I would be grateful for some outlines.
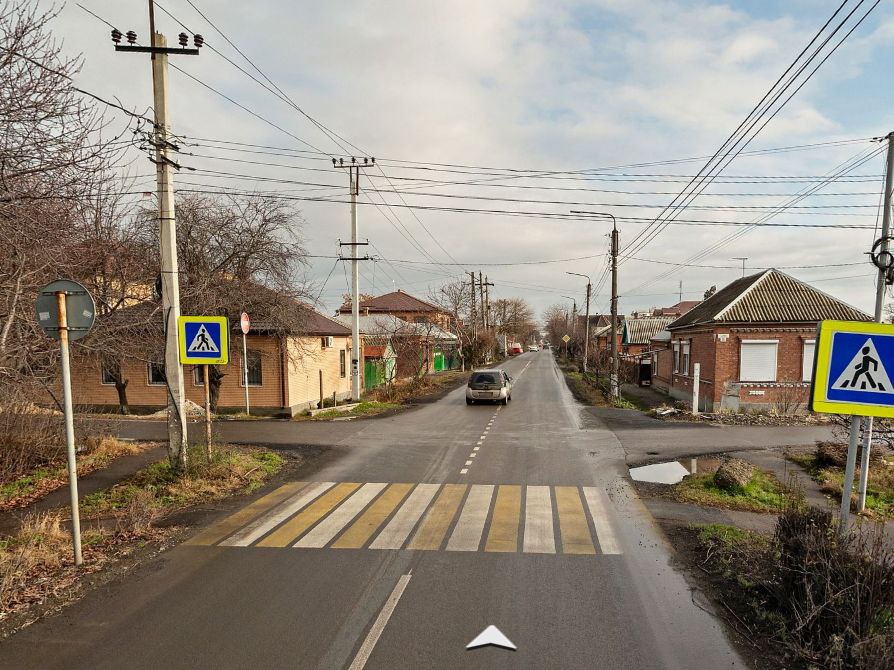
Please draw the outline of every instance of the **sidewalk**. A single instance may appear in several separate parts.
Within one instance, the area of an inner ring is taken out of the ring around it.
[[[126,479],[141,469],[166,457],[167,453],[166,447],[160,446],[134,454],[122,456],[114,460],[108,467],[99,469],[78,478],[78,496],[80,501],[90,493],[106,489]],[[24,518],[30,513],[38,513],[60,508],[67,508],[70,504],[70,496],[68,483],[27,506],[0,512],[0,536],[10,534],[16,531]]]

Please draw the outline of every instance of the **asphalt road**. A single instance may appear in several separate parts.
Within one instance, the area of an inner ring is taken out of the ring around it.
[[[0,667],[33,668],[610,668],[744,668],[717,621],[694,598],[683,578],[672,568],[669,550],[646,510],[626,481],[625,453],[615,433],[602,420],[585,415],[571,397],[549,352],[526,353],[504,365],[517,380],[509,406],[465,406],[462,387],[435,403],[389,418],[312,427],[332,448],[301,479],[257,500],[252,507],[197,531],[194,538],[113,587],[99,589],[59,615],[34,624],[0,645]],[[492,647],[466,651],[466,645],[488,625],[496,625],[517,647],[516,652]],[[305,431],[296,441],[312,442]]]

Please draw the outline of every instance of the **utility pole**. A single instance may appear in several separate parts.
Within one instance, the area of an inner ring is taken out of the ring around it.
[[[591,294],[591,281],[589,276],[584,274],[566,271],[566,274],[583,277],[587,279],[586,292],[585,321],[585,335],[584,348],[583,371],[585,373],[587,372],[588,358],[589,328],[589,321]]]
[[[890,232],[892,209],[892,191],[894,191],[894,132],[887,134],[888,148],[886,166],[886,175],[884,197],[884,205],[879,255],[888,252],[888,237]],[[858,511],[862,512],[865,508],[866,495],[868,483],[869,463],[873,425],[873,417],[864,417],[863,422],[863,439],[861,459],[861,468],[858,489]],[[879,269],[877,283],[874,317],[877,322],[882,323],[883,310],[887,284],[887,271]]]
[[[471,306],[471,320],[473,327],[473,334],[477,335],[477,323],[476,300],[476,280],[474,271],[469,273],[471,278],[471,297],[472,301]]]
[[[493,320],[491,317],[489,298],[489,288],[495,284],[489,282],[488,277],[485,275],[483,284],[484,290],[484,297],[485,327],[493,327]]]
[[[190,37],[185,32],[178,35],[180,48],[168,48],[165,36],[155,31],[154,2],[149,0],[149,18],[150,46],[136,46],[137,34],[131,30],[126,33],[127,45],[120,45],[122,34],[116,27],[110,32],[116,50],[151,54],[154,113],[153,135],[150,143],[154,146],[157,186],[158,214],[160,233],[160,277],[165,339],[165,375],[168,392],[168,417],[169,459],[173,467],[181,471],[186,468],[188,443],[183,369],[179,361],[178,324],[180,313],[179,280],[173,174],[173,169],[181,167],[169,157],[169,151],[178,147],[169,140],[171,126],[168,115],[167,91],[168,54],[197,55],[204,41],[200,34],[193,35],[194,48],[186,48]]]
[[[619,378],[619,365],[617,335],[618,299],[618,251],[619,241],[615,218],[612,215],[613,225],[611,236],[611,270],[612,276],[611,299],[611,349],[612,367],[610,385],[612,399],[620,397]]]
[[[745,275],[746,268],[745,267],[745,263],[748,259],[748,257],[733,257],[732,260],[738,260],[742,262],[742,277],[746,276]]]
[[[351,157],[347,163],[344,158],[332,158],[333,167],[348,168],[351,205],[351,243],[341,243],[341,246],[351,246],[351,256],[341,260],[351,260],[352,268],[352,336],[351,365],[352,399],[355,403],[360,400],[361,391],[360,366],[359,305],[360,300],[359,291],[359,260],[369,260],[368,256],[359,257],[358,246],[370,244],[367,242],[360,242],[358,238],[357,198],[359,194],[359,176],[361,167],[366,168],[375,165],[375,157],[364,157],[361,165],[356,157]]]
[[[487,317],[485,305],[484,290],[484,282],[483,275],[479,270],[479,277],[478,282],[479,294],[481,309],[481,322],[483,330],[486,332],[487,328]]]
[[[679,279],[679,300],[680,304],[682,302],[683,292],[683,281]]]

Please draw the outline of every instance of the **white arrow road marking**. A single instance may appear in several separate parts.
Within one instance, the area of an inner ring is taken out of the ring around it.
[[[468,650],[488,646],[493,646],[507,649],[515,651],[517,648],[495,625],[489,625],[465,647]]]
[[[411,577],[411,573],[401,576],[374,623],[348,670],[362,670],[369,658],[376,644],[395,609]]]

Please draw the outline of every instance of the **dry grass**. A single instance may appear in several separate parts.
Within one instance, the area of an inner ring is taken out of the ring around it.
[[[192,505],[215,501],[239,493],[249,493],[260,486],[283,466],[285,460],[274,452],[253,448],[219,448],[214,452],[210,463],[199,458],[193,459],[187,472],[180,476],[172,470],[167,460],[150,465],[126,480],[108,489],[85,496],[80,509],[85,517],[127,516],[138,513],[144,516],[150,513],[150,518]]]

